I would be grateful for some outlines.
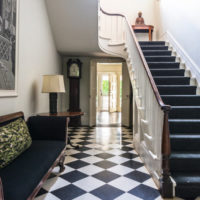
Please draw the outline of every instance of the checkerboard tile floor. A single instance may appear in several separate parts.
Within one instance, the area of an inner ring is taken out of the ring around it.
[[[133,148],[132,141],[133,140],[131,131],[127,128],[115,127],[117,128],[103,127],[98,127],[96,128],[73,128],[69,129],[69,133],[74,144],[78,144],[81,148],[75,149],[69,146],[66,152],[66,157],[65,162],[66,168],[64,172],[59,174],[58,171],[58,167],[54,169],[53,173],[45,183],[35,199],[36,200],[101,200],[140,200],[142,199],[147,200],[162,199],[156,186],[141,160]]]

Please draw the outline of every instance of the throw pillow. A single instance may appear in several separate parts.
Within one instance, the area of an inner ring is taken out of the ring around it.
[[[28,148],[29,148],[32,142],[32,140],[27,126],[25,122],[22,118],[20,118],[2,127],[0,127],[0,169],[6,166],[11,162],[23,152]]]

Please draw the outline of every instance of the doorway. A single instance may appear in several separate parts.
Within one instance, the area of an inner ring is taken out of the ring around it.
[[[106,125],[113,126],[121,126],[121,118],[122,86],[122,63],[98,63],[97,66],[97,88],[96,95],[97,93],[96,110],[96,122],[97,126],[102,126]]]

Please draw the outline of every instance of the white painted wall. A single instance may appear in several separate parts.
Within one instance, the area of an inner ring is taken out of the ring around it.
[[[90,56],[100,56],[104,53],[98,48],[98,0],[46,0],[47,8],[52,28],[53,33],[55,38],[56,45],[59,52],[65,55]]]
[[[143,14],[143,17],[145,21],[145,24],[150,25],[154,25],[156,30],[157,27],[155,25],[156,25],[155,16],[155,0],[100,0],[101,6],[105,11],[113,13],[120,13],[126,15],[131,25],[135,25],[134,24],[140,10]],[[148,39],[148,34],[147,37]]]
[[[48,94],[41,94],[42,80],[42,75],[47,74],[56,74],[61,72],[60,62],[60,58],[56,50],[50,27],[46,9],[45,0],[20,0],[19,15],[19,55],[18,78],[18,97],[6,98],[0,98],[0,115],[6,114],[22,110],[25,113],[26,117],[36,113],[49,111]]]
[[[199,54],[200,48],[200,23],[199,18],[200,20],[200,14],[199,10],[200,6],[200,1],[194,0],[155,0],[157,5],[156,4],[157,10],[156,16],[157,20],[157,25],[159,28],[157,34],[159,39],[166,31],[169,31],[177,41],[194,61],[199,67],[200,65],[200,58]]]

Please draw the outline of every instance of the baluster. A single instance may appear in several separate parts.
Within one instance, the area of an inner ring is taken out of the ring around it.
[[[170,110],[170,107],[165,107],[164,110],[164,122],[163,127],[162,144],[162,172],[161,189],[161,193],[164,198],[172,198],[173,196],[173,185],[170,176],[170,162],[169,158],[171,153],[170,140],[169,125],[168,118],[168,114]]]

